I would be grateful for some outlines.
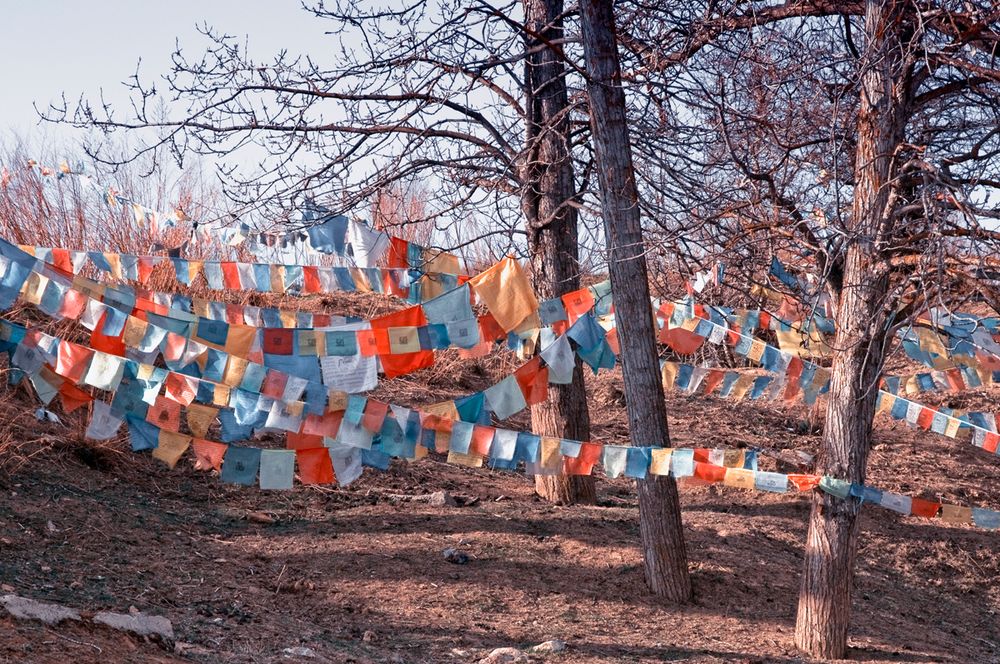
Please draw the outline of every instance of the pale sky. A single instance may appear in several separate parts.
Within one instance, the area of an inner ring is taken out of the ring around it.
[[[205,43],[194,26],[205,22],[231,35],[248,38],[252,54],[263,59],[283,48],[293,52],[320,52],[329,38],[322,35],[326,23],[301,10],[300,0],[172,0],[166,3],[131,0],[97,0],[90,2],[51,0],[47,2],[0,0],[0,54],[2,91],[0,95],[0,137],[13,130],[29,138],[45,136],[58,140],[75,136],[70,129],[49,124],[39,125],[33,102],[43,107],[64,93],[73,101],[82,93],[96,100],[102,88],[107,99],[122,105],[127,98],[120,84],[134,72],[137,62],[142,59],[141,71],[147,81],[167,71],[176,39],[193,55],[202,52]]]

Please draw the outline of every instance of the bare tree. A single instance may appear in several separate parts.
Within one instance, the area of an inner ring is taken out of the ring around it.
[[[635,174],[633,168],[625,102],[611,0],[581,0],[582,30],[587,71],[593,143],[599,177],[608,248],[608,263],[617,315],[616,320],[620,340],[626,405],[632,439],[645,445],[671,447],[653,321],[649,314],[650,294]],[[640,528],[647,584],[654,593],[677,602],[687,602],[692,594],[680,513],[680,503],[674,479],[668,476],[655,476],[638,482]]]

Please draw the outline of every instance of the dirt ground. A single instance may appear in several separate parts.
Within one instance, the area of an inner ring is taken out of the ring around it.
[[[456,467],[432,459],[409,465],[398,461],[389,472],[368,471],[355,485],[341,489],[298,488],[285,494],[223,485],[214,477],[187,469],[169,470],[149,458],[112,449],[96,450],[65,443],[46,446],[12,472],[0,473],[0,584],[5,591],[90,611],[138,609],[170,618],[178,641],[173,648],[97,628],[13,621],[0,610],[0,662],[472,662],[501,646],[526,647],[552,638],[567,642],[566,651],[536,660],[558,662],[800,662],[791,640],[808,509],[806,496],[753,493],[721,487],[682,486],[684,522],[696,599],[689,607],[665,606],[644,590],[633,481],[599,479],[599,506],[552,507],[534,498],[531,481],[525,476]],[[998,533],[939,524],[872,507],[864,510],[852,617],[851,658],[865,662],[1000,662]],[[882,488],[994,508],[1000,507],[998,460],[969,445],[882,421],[872,459],[871,482]],[[774,450],[815,451],[817,438],[803,421],[801,408],[676,396],[669,398],[675,445],[762,445]],[[468,507],[436,507],[395,498],[443,490],[479,500]],[[613,433],[622,418],[603,406],[596,430]],[[445,548],[459,548],[471,557],[465,566],[444,561]],[[613,402],[615,377],[598,388],[597,403]],[[287,655],[285,649],[308,647],[317,657]],[[255,522],[251,513],[266,513],[274,523]],[[980,402],[995,402],[995,393],[981,393]]]

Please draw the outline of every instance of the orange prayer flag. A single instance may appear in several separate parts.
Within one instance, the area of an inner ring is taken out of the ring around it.
[[[94,355],[94,351],[86,347],[66,341],[59,341],[58,354],[55,370],[57,374],[74,383],[80,383]]]
[[[102,333],[107,315],[107,310],[102,315],[97,325],[92,332],[90,346],[95,350],[105,352],[109,354],[121,356],[125,356],[125,346],[122,338],[124,330],[118,336],[106,335]]]
[[[739,326],[734,324],[731,324],[727,333],[727,343],[731,346],[735,346],[739,344],[742,338]]]
[[[355,331],[359,350],[362,356],[371,357],[379,354],[378,342],[374,330],[364,329]]]
[[[919,412],[916,423],[920,428],[926,431],[930,429],[934,418],[935,412],[929,408],[923,407]]]
[[[548,367],[541,367],[541,357],[537,355],[516,370],[515,376],[527,404],[532,405],[544,402],[548,397]]]
[[[212,470],[221,471],[221,467],[228,445],[221,443],[195,438],[192,442],[192,448],[196,458],[194,466],[196,470]]]
[[[703,384],[704,388],[703,392],[707,395],[712,393],[724,379],[725,375],[725,371],[714,369],[707,373],[703,380]]]
[[[286,441],[286,449],[299,450],[322,448],[325,449],[322,435],[315,435],[303,433],[291,432],[287,432]]]
[[[241,290],[242,286],[238,268],[236,262],[223,262],[220,264],[223,275],[223,284],[227,290]]]
[[[481,342],[491,342],[506,339],[507,335],[497,322],[494,316],[490,313],[480,316],[478,320],[480,329]]]
[[[693,332],[680,328],[676,328],[668,329],[665,327],[661,330],[660,339],[678,354],[685,355],[689,355],[695,353],[702,345],[705,342],[705,338]]]
[[[789,482],[795,486],[800,491],[808,491],[816,488],[819,484],[821,478],[817,475],[799,474],[789,474],[788,477]]]
[[[960,391],[966,388],[960,369],[954,368],[944,372],[946,380],[951,391]]]
[[[146,421],[161,429],[174,432],[179,431],[180,425],[181,405],[161,395],[157,395],[153,405],[148,408],[146,414]]]
[[[582,443],[578,456],[576,458],[568,457],[563,457],[563,473],[569,475],[591,475],[595,464],[599,461],[603,450],[603,446],[595,443]]]
[[[584,459],[567,457],[563,457],[562,474],[567,475],[580,475],[584,476],[592,474],[594,465],[593,463],[589,463]]]
[[[710,456],[710,450],[707,448],[696,448],[693,452],[693,457],[696,462],[708,463]]]
[[[409,242],[400,237],[390,236],[390,244],[387,259],[387,268],[409,268],[409,263],[408,256]]]
[[[567,318],[571,326],[580,316],[585,314],[593,308],[594,304],[593,294],[586,287],[563,295],[560,298],[567,313]]]
[[[987,432],[984,439],[983,448],[986,452],[996,453],[998,447],[998,443],[1000,443],[1000,437],[998,434],[991,432]]]
[[[170,372],[167,377],[165,383],[165,394],[180,404],[187,405],[193,402],[197,392],[198,379],[175,372]]]
[[[917,498],[912,498],[911,503],[911,515],[927,518],[934,518],[941,507],[941,503]]]
[[[388,404],[380,401],[369,399],[366,404],[361,422],[361,426],[367,430],[374,433],[380,432],[388,412]]]
[[[72,289],[68,289],[64,294],[63,300],[58,311],[59,315],[74,320],[79,318],[86,306],[88,298],[82,292]]]
[[[284,392],[288,378],[288,374],[274,370],[268,370],[260,389],[260,393],[275,399],[280,399]]]
[[[242,306],[236,304],[226,303],[225,307],[226,309],[226,322],[231,325],[236,324],[245,324],[245,319],[244,310]]]
[[[329,484],[334,482],[335,478],[330,455],[328,449],[324,447],[317,448],[296,450],[296,458],[298,463],[300,478],[303,484]]]
[[[72,261],[69,250],[62,248],[51,248],[51,263],[65,274],[69,275],[73,275],[73,268]]]
[[[304,292],[307,293],[318,293],[322,292],[322,287],[317,267],[315,266],[303,266]]]
[[[321,415],[311,414],[307,415],[302,427],[302,433],[305,434],[335,438],[337,435],[345,411],[341,411],[327,412]]]
[[[708,463],[696,462],[695,465],[694,476],[707,482],[721,482],[725,480],[726,468]]]
[[[87,392],[67,381],[63,381],[58,390],[60,395],[64,410],[67,414],[93,401],[93,397]]]
[[[495,433],[495,428],[490,426],[476,425],[473,430],[472,438],[469,449],[469,453],[474,455],[485,456],[489,454],[492,443]]]
[[[144,284],[147,282],[156,264],[154,257],[140,257],[137,265],[138,281]]]

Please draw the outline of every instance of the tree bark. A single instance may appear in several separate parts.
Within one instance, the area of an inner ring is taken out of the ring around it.
[[[842,283],[836,315],[836,337],[825,428],[820,450],[818,472],[855,483],[864,484],[878,391],[877,386],[884,359],[887,321],[888,270],[881,256],[892,223],[891,192],[897,170],[895,155],[905,136],[906,119],[911,102],[902,43],[902,2],[868,0],[865,13],[866,50],[862,59],[861,98],[854,169],[856,181],[851,214],[851,234],[845,258]],[[842,658],[846,654],[851,598],[859,522],[859,502],[816,492],[813,496],[797,616],[795,639],[797,647],[815,658]]]
[[[668,447],[670,442],[653,319],[650,313],[650,294],[638,204],[638,194],[632,162],[611,0],[581,0],[582,29],[587,73],[593,143],[598,170],[608,252],[608,259],[620,346],[627,414],[633,443]],[[647,583],[654,594],[676,602],[687,602],[692,594],[676,484],[670,476],[651,476],[638,482],[640,531]]]
[[[540,298],[549,299],[580,288],[576,208],[570,204],[576,194],[570,146],[569,105],[564,61],[561,54],[550,48],[542,48],[527,57],[525,67],[526,142],[520,169],[522,208],[526,221],[534,284]],[[532,429],[542,435],[582,440],[589,440],[590,426],[586,392],[581,364],[579,358],[570,385],[550,385],[548,401],[531,407]],[[531,49],[547,43],[557,43],[563,36],[563,0],[523,0],[527,30],[526,49]],[[557,504],[594,503],[596,497],[594,480],[591,476],[538,476],[535,481],[536,493]]]

